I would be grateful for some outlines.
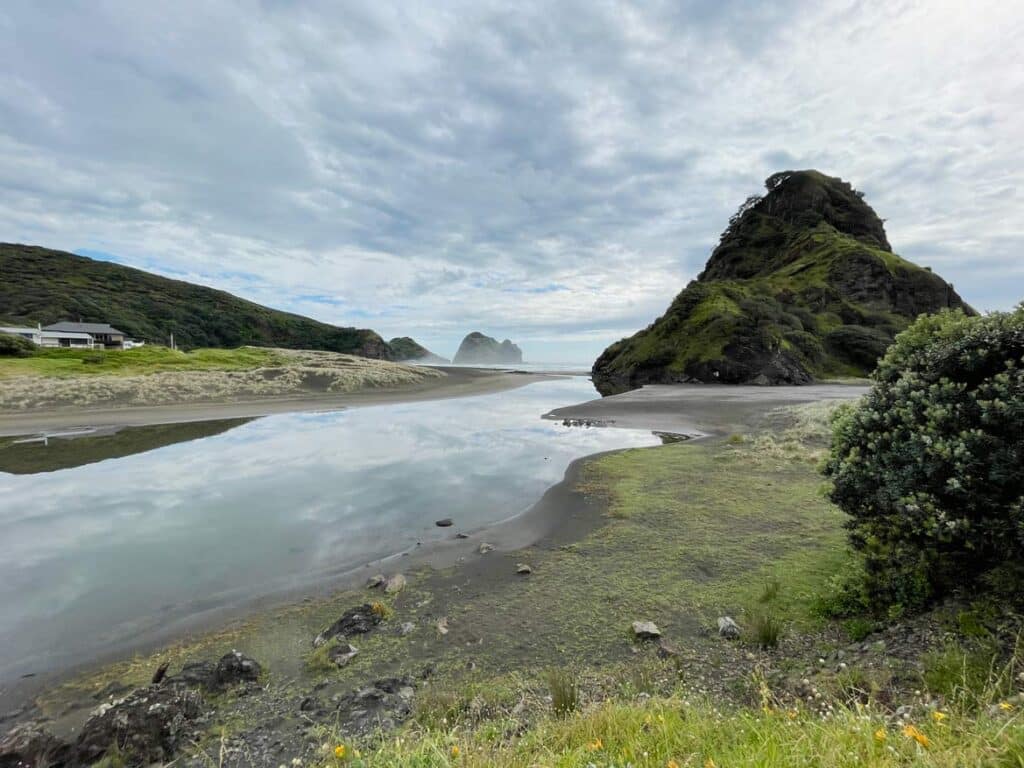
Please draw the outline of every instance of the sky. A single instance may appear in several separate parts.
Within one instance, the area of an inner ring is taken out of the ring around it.
[[[980,310],[1009,309],[1024,298],[1024,88],[1022,0],[925,1],[889,0],[607,2],[603,0],[397,3],[302,0],[138,2],[134,0],[6,0],[0,7],[0,239],[68,250],[231,291],[246,298],[336,324],[373,328],[384,336],[408,335],[449,357],[469,330],[515,340],[530,361],[591,362],[606,345],[649,324],[700,270],[733,211],[775,171],[812,167],[852,182],[884,220],[895,251],[940,273]]]

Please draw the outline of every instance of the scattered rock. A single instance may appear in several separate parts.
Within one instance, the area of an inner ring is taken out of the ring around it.
[[[394,574],[386,580],[384,587],[385,594],[397,594],[404,590],[406,586],[406,579],[403,574]]]
[[[346,638],[355,635],[368,633],[382,621],[382,617],[374,612],[371,604],[364,604],[348,610],[332,625],[319,633],[313,642],[313,648],[319,647],[335,637]]]
[[[405,622],[400,625],[399,630],[399,635],[403,637],[408,635],[415,631],[415,625],[411,622]]]
[[[719,635],[724,638],[729,639],[736,639],[740,637],[741,629],[731,617],[725,616],[718,618],[717,622]]]
[[[345,667],[359,652],[357,648],[350,644],[344,643],[331,648],[328,652],[328,658],[339,667]]]
[[[665,659],[677,657],[681,655],[680,650],[674,645],[665,639],[661,638],[658,645],[658,657]]]
[[[369,686],[339,698],[337,705],[337,721],[342,732],[361,735],[365,735],[383,730],[392,730],[408,718],[412,711],[412,704],[415,692],[413,680],[404,677],[377,680]]]
[[[637,639],[645,640],[661,638],[661,632],[657,626],[651,621],[634,621],[632,624],[632,630]]]
[[[484,542],[479,545],[478,551],[480,555],[486,554],[494,550],[494,546],[486,542]]]
[[[450,527],[453,523],[452,519],[448,518],[444,518],[436,521],[435,524],[438,527]]]
[[[456,539],[468,539],[470,535],[463,532],[458,532],[455,536]]]
[[[436,624],[438,632],[442,635],[448,634],[449,630],[447,617],[442,617],[437,620]]]
[[[532,569],[530,565],[523,563],[518,563],[516,567],[516,573],[522,575],[528,575],[532,573]]]
[[[177,682],[166,681],[162,684],[136,690],[127,697],[112,704],[101,705],[85,723],[74,747],[74,763],[90,765],[101,759],[113,744],[119,745],[122,756],[130,767],[169,762],[180,746],[196,741],[201,735],[200,720],[205,711],[204,699],[193,687]]]
[[[70,752],[70,746],[52,735],[37,721],[29,721],[13,727],[0,741],[0,766],[7,768],[47,768],[64,764]]]
[[[262,671],[260,664],[253,659],[233,649],[219,659],[215,668],[212,687],[216,689],[224,689],[242,682],[258,681]]]
[[[376,589],[384,586],[387,580],[383,574],[377,574],[368,578],[366,585],[367,589]]]

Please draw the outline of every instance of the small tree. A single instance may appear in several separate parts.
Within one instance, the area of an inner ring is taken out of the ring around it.
[[[832,480],[831,499],[851,517],[846,525],[852,545],[865,555],[868,591],[876,601],[915,607],[960,585],[968,585],[996,566],[1020,563],[1024,554],[1024,303],[1016,311],[969,318],[959,311],[921,317],[896,338],[873,375],[874,386],[860,404],[842,409],[835,419],[832,449],[824,471]]]
[[[0,333],[0,357],[4,356],[25,357],[29,356],[35,351],[35,345],[30,341],[24,338],[10,334]]]

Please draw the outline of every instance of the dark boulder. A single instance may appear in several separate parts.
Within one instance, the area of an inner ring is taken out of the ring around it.
[[[334,638],[346,638],[356,635],[369,633],[382,622],[382,617],[374,611],[370,604],[364,604],[348,610],[336,621],[329,627],[319,633],[313,642],[313,648],[320,647]]]
[[[201,721],[207,709],[202,696],[195,688],[180,682],[167,682],[138,689],[125,698],[110,704],[101,705],[85,723],[74,746],[72,763],[89,765],[101,759],[110,749],[115,748],[128,766],[140,766],[170,761],[181,747],[198,739],[201,734]]]
[[[415,685],[410,677],[382,679],[342,697],[338,700],[336,712],[338,724],[343,731],[362,735],[376,733],[382,730],[391,730],[406,720],[411,714],[415,689]]]
[[[218,661],[214,671],[213,686],[218,689],[224,689],[245,682],[254,682],[258,680],[262,671],[260,664],[253,659],[235,651],[226,654]]]
[[[52,735],[38,721],[29,721],[14,727],[0,740],[0,768],[55,768],[66,764],[70,755],[70,746]]]
[[[179,673],[165,679],[165,683],[201,687],[212,692],[222,691],[239,683],[257,681],[262,671],[260,664],[253,659],[236,651],[231,651],[223,656],[215,663],[208,661],[199,661],[186,663]]]

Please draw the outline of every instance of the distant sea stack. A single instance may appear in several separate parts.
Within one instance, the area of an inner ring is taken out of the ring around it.
[[[387,342],[394,360],[401,362],[410,362],[426,364],[447,364],[451,361],[428,350],[410,337],[396,337]]]
[[[464,338],[454,358],[454,364],[515,364],[522,363],[522,352],[520,348],[507,339],[499,343],[496,339],[487,336],[479,332],[472,332]]]
[[[766,179],[766,195],[749,197],[734,215],[701,274],[677,296],[665,314],[647,328],[608,347],[593,365],[593,380],[602,394],[612,394],[649,383],[714,382],[741,384],[805,384],[819,377],[868,375],[897,333],[919,314],[954,308],[976,314],[943,278],[892,253],[882,221],[850,184],[813,170],[780,172]]]

